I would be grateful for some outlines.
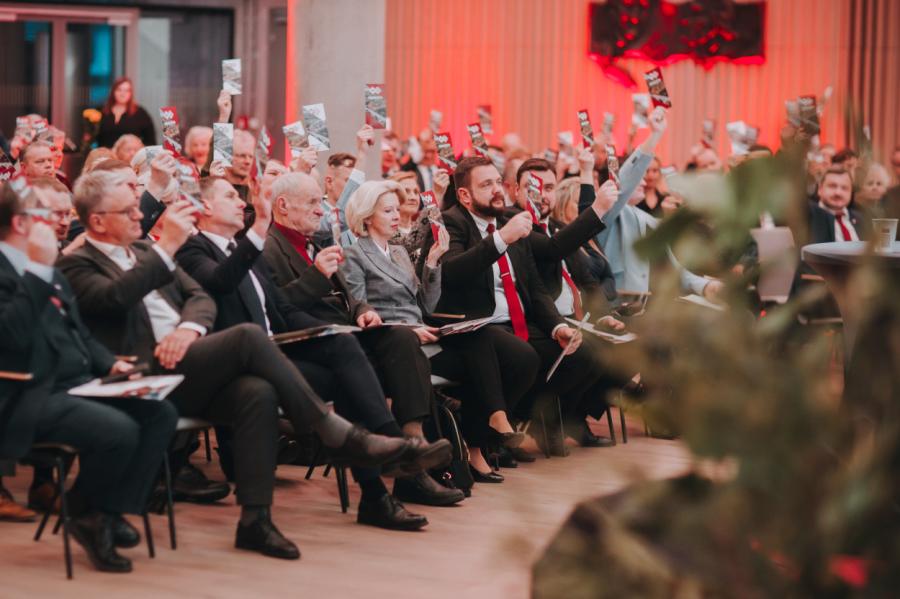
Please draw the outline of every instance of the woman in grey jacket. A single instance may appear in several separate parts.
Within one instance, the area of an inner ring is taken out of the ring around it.
[[[427,255],[420,281],[404,247],[388,244],[399,227],[399,194],[403,192],[397,183],[390,181],[371,181],[363,184],[349,200],[346,210],[348,225],[360,241],[346,249],[341,270],[354,296],[374,307],[386,323],[402,323],[413,326],[431,362],[433,374],[463,383],[463,433],[470,448],[469,459],[475,480],[479,482],[501,482],[504,478],[491,470],[480,449],[499,446],[516,447],[524,440],[524,434],[514,431],[507,417],[507,409],[530,388],[538,368],[538,359],[513,361],[495,346],[484,329],[439,339],[439,329],[425,324],[423,314],[432,311],[440,299],[441,279],[440,259],[449,247],[449,234],[440,226],[438,239]]]

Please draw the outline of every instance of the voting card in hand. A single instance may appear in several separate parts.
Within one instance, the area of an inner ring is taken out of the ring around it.
[[[324,106],[325,105],[321,103],[303,106],[303,118],[309,140],[309,145],[318,151],[325,151],[330,150],[330,139],[326,124],[326,116]]]
[[[233,96],[237,95],[241,95],[242,91],[241,73],[242,69],[241,64],[241,59],[227,59],[222,61],[222,65],[223,85],[222,89]]]
[[[387,116],[386,103],[384,95],[384,84],[369,83],[365,85],[365,110],[366,124],[370,125],[373,129],[387,129]]]
[[[213,142],[214,155],[212,160],[220,162],[223,166],[228,167],[232,166],[234,125],[230,123],[213,123],[213,129],[214,133]]]

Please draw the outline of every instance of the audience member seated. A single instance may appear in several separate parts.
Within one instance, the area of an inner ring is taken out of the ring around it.
[[[400,226],[399,198],[404,192],[396,182],[366,182],[355,192],[347,206],[347,218],[350,228],[359,238],[357,243],[345,250],[345,260],[340,269],[354,298],[371,305],[384,319],[418,326],[414,330],[430,358],[432,372],[447,379],[464,381],[466,388],[463,419],[464,433],[469,446],[469,458],[475,479],[484,482],[500,482],[503,478],[492,473],[480,449],[495,446],[517,447],[525,436],[515,432],[507,417],[507,408],[515,404],[532,384],[538,366],[537,355],[525,354],[530,359],[519,362],[514,361],[520,354],[505,354],[501,346],[494,346],[495,331],[483,329],[470,333],[440,337],[437,328],[425,325],[423,312],[431,313],[439,300],[441,289],[441,268],[439,261],[449,248],[449,235],[444,227],[439,228],[439,243],[433,244],[424,262],[421,280],[416,276],[413,265],[403,247],[390,244]]]
[[[40,177],[54,177],[56,171],[54,155],[52,147],[49,143],[42,141],[35,141],[24,147],[20,153],[20,166],[22,174],[30,180]]]
[[[322,215],[322,191],[314,179],[302,173],[291,173],[276,180],[273,187],[273,207],[274,225],[270,228],[264,251],[264,256],[274,280],[292,304],[322,320],[336,324],[357,326],[366,330],[357,337],[377,370],[385,394],[392,398],[392,412],[407,436],[423,437],[422,422],[430,413],[433,397],[428,360],[420,350],[420,338],[408,327],[382,327],[383,319],[371,306],[355,299],[338,267],[343,257],[342,250],[337,247],[322,248],[312,242],[311,237],[319,228]]]
[[[207,163],[209,155],[209,149],[212,143],[213,131],[211,127],[203,126],[194,126],[189,129],[185,137],[184,142],[185,156],[195,164],[198,169],[202,169]]]
[[[111,148],[117,159],[127,164],[131,164],[132,159],[136,153],[144,147],[140,138],[132,134],[123,134]]]
[[[133,547],[141,541],[138,532],[122,518],[122,514],[143,514],[178,417],[172,404],[167,401],[146,401],[136,398],[93,400],[72,396],[67,391],[96,377],[127,372],[134,366],[115,359],[111,352],[91,336],[81,319],[75,297],[65,279],[54,268],[58,241],[52,229],[35,218],[32,196],[24,203],[8,184],[0,188],[0,344],[1,369],[34,375],[29,382],[0,381],[0,456],[17,459],[28,453],[33,443],[45,442],[69,444],[79,451],[79,474],[68,496],[72,534],[97,569],[112,572],[130,572],[133,564],[115,549]]]
[[[201,194],[206,211],[198,215],[197,227],[201,233],[189,239],[176,254],[177,261],[216,301],[217,313],[214,329],[218,331],[246,323],[253,323],[270,335],[327,324],[305,313],[288,302],[272,281],[261,253],[271,220],[271,202],[261,194],[256,199],[256,221],[239,242],[234,237],[243,227],[243,202],[229,183],[222,178],[206,178],[201,181]],[[314,389],[335,402],[338,413],[359,422],[369,430],[400,438],[402,432],[389,410],[378,379],[361,346],[353,335],[341,334],[281,346],[286,354],[309,380]],[[403,529],[421,528],[427,521],[424,517],[408,513],[401,504],[390,498],[377,469],[354,469],[354,474],[364,493],[359,510],[359,522],[388,528]],[[395,492],[411,489],[406,495],[410,501],[435,505],[448,505],[463,500],[462,492],[441,487],[423,471],[413,476],[396,478]],[[430,446],[420,437],[410,441],[410,450],[420,468],[430,468],[449,457],[450,446],[446,439]]]
[[[409,441],[368,434],[330,411],[291,363],[256,324],[243,324],[210,335],[216,316],[216,303],[174,263],[173,257],[186,240],[193,226],[195,208],[188,202],[177,202],[167,210],[161,238],[155,245],[140,242],[142,217],[137,194],[129,184],[128,171],[97,171],[80,179],[75,190],[75,207],[88,232],[85,246],[60,261],[60,267],[75,291],[90,329],[106,346],[152,365],[153,372],[185,374],[185,381],[170,396],[181,416],[198,417],[234,427],[236,498],[242,508],[234,546],[277,558],[298,559],[300,550],[277,530],[270,517],[277,452],[279,406],[298,432],[312,428],[332,451],[334,460],[371,466],[397,460],[408,453]]]
[[[518,419],[526,419],[537,413],[550,422],[549,430],[559,421],[553,397],[578,397],[594,382],[593,359],[581,347],[581,333],[566,325],[541,282],[528,237],[533,232],[531,216],[525,211],[507,219],[502,177],[488,158],[475,157],[462,159],[454,174],[459,204],[442,213],[450,238],[450,248],[443,258],[441,296],[437,310],[446,313],[463,314],[469,319],[495,317],[498,323],[485,326],[494,336],[494,344],[504,355],[515,356],[514,361],[533,360],[533,351],[539,355],[538,382],[515,411]],[[544,382],[547,372],[560,353],[560,347],[569,354],[561,363],[548,384]],[[559,438],[554,437],[544,449],[555,455],[565,455],[567,451]],[[430,244],[422,252],[430,252]]]
[[[313,240],[323,247],[335,244],[334,229],[338,223],[342,235],[340,246],[350,245],[356,241],[355,236],[348,229],[346,222],[345,209],[350,197],[365,180],[365,167],[367,160],[367,150],[369,142],[374,137],[374,132],[370,125],[364,125],[356,134],[356,156],[342,152],[331,155],[328,159],[325,174],[323,179],[325,194],[322,200],[321,209],[323,214]]]
[[[661,173],[661,164],[658,158],[654,157],[647,169],[644,178],[644,199],[635,206],[641,209],[659,219],[664,216],[663,205],[666,198],[670,195],[665,189],[665,182]]]

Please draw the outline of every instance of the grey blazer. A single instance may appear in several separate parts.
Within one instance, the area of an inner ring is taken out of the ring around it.
[[[356,299],[372,306],[385,322],[423,323],[422,308],[428,313],[434,310],[440,298],[441,281],[440,268],[432,269],[425,266],[423,273],[424,280],[420,282],[403,246],[389,245],[390,260],[369,237],[361,237],[355,244],[344,249],[345,260],[341,266],[341,271],[351,292]]]

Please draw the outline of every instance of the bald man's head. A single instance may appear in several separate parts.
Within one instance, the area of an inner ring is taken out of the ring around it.
[[[272,185],[273,209],[274,222],[294,230],[309,237],[318,230],[321,219],[324,214],[322,206],[323,191],[317,181],[309,175],[304,173],[295,172],[279,176]]]

